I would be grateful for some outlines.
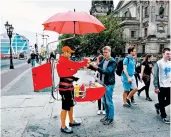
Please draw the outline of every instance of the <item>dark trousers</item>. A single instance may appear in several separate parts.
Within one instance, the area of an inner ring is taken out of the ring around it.
[[[104,109],[105,111],[104,106],[102,103],[101,99],[99,99],[98,102],[98,110],[101,110],[101,104],[103,105],[103,109],[103,111]]]
[[[145,91],[147,99],[149,96],[149,92],[150,82],[151,80],[149,75],[148,79],[147,77],[143,77],[143,81],[145,85],[145,86],[140,89],[139,92],[143,91],[144,89]]]
[[[158,101],[160,102],[154,105],[159,109],[160,109],[161,116],[162,118],[166,118],[167,114],[166,116],[165,107],[169,105],[170,105],[170,87],[165,88],[161,87],[160,90],[160,92],[158,94]]]
[[[134,74],[136,82],[137,88],[138,86],[138,80],[140,80],[140,78],[139,73],[135,73],[137,74]]]

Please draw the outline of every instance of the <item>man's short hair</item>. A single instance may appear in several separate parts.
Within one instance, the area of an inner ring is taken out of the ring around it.
[[[109,46],[105,46],[105,48],[104,46],[102,50],[109,50],[107,51],[111,52],[111,47]]]
[[[164,48],[162,51],[162,53],[165,53],[166,51],[170,51],[170,48]]]
[[[132,46],[132,45],[128,47],[128,55],[129,53],[130,55],[131,51],[132,53],[135,48],[135,46]]]

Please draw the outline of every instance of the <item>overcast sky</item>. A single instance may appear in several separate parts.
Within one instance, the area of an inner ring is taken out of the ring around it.
[[[91,7],[91,0],[3,0],[2,2],[1,0],[0,17],[1,21],[0,22],[1,23],[0,28],[0,34],[6,32],[4,25],[6,21],[10,21],[8,22],[13,25],[14,29],[14,32],[21,34],[25,36],[30,40],[30,44],[32,44],[36,42],[36,32],[42,34],[43,30],[43,26],[41,24],[53,15],[59,12],[67,11],[76,9],[76,11],[84,11],[89,13],[89,11]],[[51,37],[47,41],[57,40],[58,36],[57,34],[58,33],[45,31],[45,34],[47,34]],[[114,7],[116,7],[116,6],[119,1],[120,0],[113,0],[114,2]],[[39,36],[38,40],[40,45],[42,43],[41,36]]]

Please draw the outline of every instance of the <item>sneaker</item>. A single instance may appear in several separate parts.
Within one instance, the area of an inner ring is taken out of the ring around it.
[[[102,112],[103,115],[106,115],[106,113],[104,109]]]
[[[131,100],[131,103],[135,105],[137,105],[137,103],[133,100]]]
[[[123,107],[129,107],[131,106],[127,104],[123,104]]]
[[[128,99],[126,99],[127,104],[131,107],[131,101]]]
[[[80,123],[75,121],[74,123],[69,123],[70,128],[71,127],[76,126],[80,126],[82,124]]]
[[[105,116],[104,118],[100,120],[100,122],[104,122],[109,119]]]
[[[146,100],[151,101],[153,100],[149,97],[147,97]]]
[[[70,129],[66,127],[65,128],[61,128],[61,132],[68,134],[69,134],[73,133],[72,129]]]
[[[109,125],[114,122],[112,121],[114,120],[109,119],[103,122],[104,125]]]
[[[166,124],[170,124],[170,120],[166,118],[163,118],[163,122]]]
[[[101,113],[101,111],[99,109],[97,112],[97,115],[100,115]]]
[[[160,111],[158,107],[158,104],[155,104],[154,106],[156,110],[156,112],[159,116],[160,112]]]

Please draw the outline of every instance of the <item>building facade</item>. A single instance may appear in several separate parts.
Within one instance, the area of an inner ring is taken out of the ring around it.
[[[12,52],[14,55],[19,55],[19,53],[21,53],[25,52],[27,55],[29,51],[29,40],[25,37],[16,33],[15,35],[14,33],[11,40]],[[9,36],[8,38],[7,34],[1,34],[0,37],[0,46],[1,44],[0,53],[2,55],[6,55],[10,54],[10,45]]]
[[[114,8],[113,0],[92,0],[90,12],[90,15],[97,16],[95,17],[99,16],[103,16],[111,14],[113,12]]]
[[[123,33],[123,38],[128,42],[125,46],[125,53],[127,53],[127,49],[130,44],[133,44],[137,46],[138,57],[145,53],[149,53],[154,55],[162,52],[163,47],[170,47],[170,19],[169,17],[171,13],[170,12],[170,6],[169,1],[151,0],[146,1],[142,0],[121,0],[116,7],[114,11],[114,17],[118,17],[121,20],[120,25],[122,29]]]

